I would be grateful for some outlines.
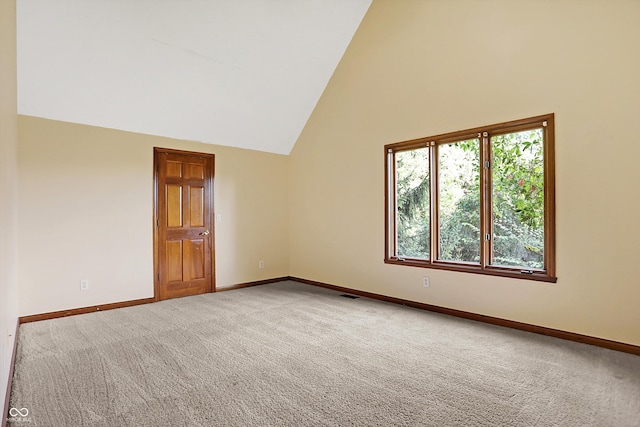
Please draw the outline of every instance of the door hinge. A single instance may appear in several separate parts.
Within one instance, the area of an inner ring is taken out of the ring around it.
[[[491,236],[488,232],[486,235],[485,233],[485,240],[487,241],[491,240]]]
[[[157,276],[157,280],[159,283],[160,279],[160,276],[158,272]]]
[[[159,220],[157,217],[156,222],[156,227],[159,227]]]
[[[485,161],[484,163],[484,167],[485,169],[489,169],[491,165],[491,162],[489,161]]]

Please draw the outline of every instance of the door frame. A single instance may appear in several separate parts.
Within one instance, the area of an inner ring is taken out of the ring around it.
[[[196,152],[157,147],[153,147],[153,215],[152,219],[153,235],[153,249],[154,269],[153,273],[154,291],[153,301],[160,301],[160,297],[159,240],[158,192],[159,166],[159,156],[163,153],[195,156],[211,159],[211,167],[209,179],[211,184],[209,187],[209,202],[210,222],[211,264],[211,293],[216,292],[215,241],[214,185],[215,167],[215,154]]]

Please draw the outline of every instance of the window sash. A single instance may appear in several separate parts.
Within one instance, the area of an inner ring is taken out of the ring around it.
[[[385,262],[406,265],[470,272],[553,282],[557,280],[555,276],[555,203],[554,114],[549,114],[541,116],[408,141],[385,145],[385,167],[386,171],[385,190]],[[542,129],[542,155],[544,183],[543,268],[510,265],[500,265],[494,262],[494,228],[492,198],[491,138],[534,129]],[[479,140],[479,182],[480,193],[479,208],[480,221],[479,262],[441,259],[441,243],[439,191],[439,148],[466,140]],[[429,258],[424,258],[398,254],[397,184],[396,153],[429,147],[430,210],[429,214],[430,232],[428,246]]]

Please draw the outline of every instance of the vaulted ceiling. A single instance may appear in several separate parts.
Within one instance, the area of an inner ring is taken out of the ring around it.
[[[18,110],[20,114],[162,136],[285,154],[291,150],[369,6],[371,0],[17,0],[18,46]]]

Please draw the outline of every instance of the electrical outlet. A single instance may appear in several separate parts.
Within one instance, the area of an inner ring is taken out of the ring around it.
[[[265,268],[265,264],[263,260],[260,260],[259,263],[259,269],[263,269]]]
[[[430,278],[427,276],[423,276],[423,285],[425,288],[429,288],[430,286]]]
[[[88,279],[84,279],[80,280],[80,289],[83,290],[88,290],[89,288],[89,283]]]

